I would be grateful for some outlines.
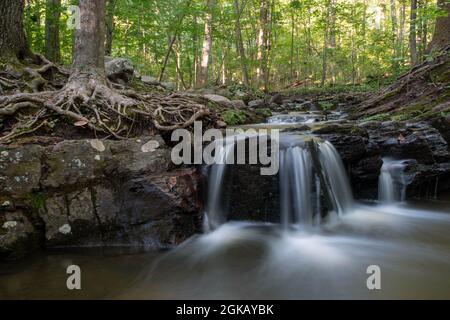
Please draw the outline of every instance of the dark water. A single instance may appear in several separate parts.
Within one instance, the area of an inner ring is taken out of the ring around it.
[[[393,299],[405,298],[420,299],[434,298],[441,299],[450,299],[450,203],[445,201],[415,204],[413,208],[405,206],[366,206],[360,205],[341,219],[320,228],[283,231],[278,226],[244,223],[228,223],[210,234],[195,236],[174,250],[163,252],[145,252],[138,248],[82,249],[66,249],[41,254],[19,262],[0,264],[0,299],[163,299],[178,298],[201,299],[296,299],[323,298],[340,299],[344,298]],[[66,267],[74,264],[81,267],[82,290],[69,291],[66,287]],[[378,265],[381,270],[381,290],[368,290],[366,283],[369,276],[366,272],[368,265]]]

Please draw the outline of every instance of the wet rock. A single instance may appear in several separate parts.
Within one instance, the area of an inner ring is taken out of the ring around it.
[[[242,100],[232,100],[231,102],[233,107],[239,109],[245,109],[246,107],[246,105],[244,101]]]
[[[258,108],[265,107],[266,105],[265,101],[263,99],[259,99],[257,100],[253,100],[249,102],[248,101],[248,106],[251,108]]]
[[[43,207],[39,209],[39,215],[43,220],[45,224],[45,242],[46,246],[81,245],[96,245],[101,244],[101,233],[95,232],[97,228],[97,223],[94,212],[93,203],[90,190],[87,188],[83,190],[70,193],[60,193],[52,195],[46,199]]]
[[[278,93],[274,95],[270,98],[269,104],[279,105],[283,104],[283,96],[280,94]]]
[[[12,147],[0,146],[3,159],[0,163],[3,167],[0,194],[0,257],[20,256],[39,247],[129,244],[147,245],[156,248],[171,246],[189,237],[200,230],[201,206],[198,200],[199,179],[195,169],[174,169],[170,157],[171,151],[160,136],[148,136],[123,141],[73,140],[46,147],[31,145]],[[18,182],[13,179],[19,174],[28,178],[27,183]]]
[[[44,157],[43,164],[45,171],[43,175],[42,184],[45,187],[49,187],[58,188],[63,186],[82,185],[94,180],[103,176],[102,168],[104,167],[105,155],[109,150],[105,152],[100,152],[92,147],[89,140],[77,140],[75,141],[64,141],[48,148]]]
[[[41,178],[41,162],[44,149],[41,147],[36,145],[27,147],[4,146],[0,145],[0,196],[3,194],[15,197],[21,197],[39,188],[39,182]]]
[[[216,103],[224,107],[229,108],[233,108],[234,106],[231,100],[223,96],[215,94],[205,94],[203,97],[208,100],[212,102]]]
[[[151,85],[159,85],[160,83],[158,79],[154,77],[143,75],[142,77],[141,75],[141,80],[144,84]]]
[[[39,234],[24,212],[20,210],[12,212],[3,212],[0,208],[0,259],[16,259],[25,256],[30,250],[39,248],[40,244]]]
[[[164,89],[170,91],[174,91],[176,89],[176,85],[174,83],[170,82],[162,82],[161,85]]]
[[[432,126],[439,131],[442,136],[446,141],[449,146],[450,144],[450,114],[449,116],[443,117],[438,117],[432,120]]]
[[[105,66],[106,72],[108,79],[116,83],[125,84],[132,80],[134,73],[134,68],[132,63],[130,60],[123,58],[116,58],[111,60],[107,59]]]
[[[407,197],[423,197],[425,188],[430,190],[430,185],[434,186],[437,193],[450,189],[450,157],[449,146],[441,133],[430,125],[424,122],[413,123],[383,122],[372,121],[359,124],[329,124],[313,129],[314,133],[333,143],[340,154],[347,168],[356,198],[375,199],[378,193],[378,179],[383,157],[391,157],[395,159],[411,160],[406,168],[412,181],[407,189]]]

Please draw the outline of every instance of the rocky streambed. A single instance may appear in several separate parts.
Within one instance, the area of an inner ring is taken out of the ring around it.
[[[202,180],[200,167],[177,167],[173,165],[170,156],[171,149],[160,136],[146,136],[122,141],[81,139],[60,141],[48,143],[38,138],[31,142],[0,146],[0,259],[17,259],[33,251],[48,248],[74,246],[144,246],[148,248],[165,248],[174,246],[201,231],[203,212]],[[408,178],[407,198],[434,198],[450,189],[450,119],[444,117],[429,121],[410,122],[346,120],[341,111],[333,113],[321,111],[320,106],[309,101],[294,99],[280,99],[264,104],[246,102],[251,113],[261,110],[285,111],[277,117],[286,118],[286,108],[313,111],[313,117],[299,121],[288,121],[279,127],[285,132],[314,135],[335,145],[344,163],[356,199],[376,200],[378,192],[378,181],[384,157],[407,160],[405,173]],[[230,206],[229,218],[271,221],[276,220],[279,209],[279,185],[277,176],[262,176],[256,173],[257,167],[243,165],[233,172],[231,187],[227,191],[233,200]]]
[[[201,210],[198,193],[200,180],[195,168],[174,168],[170,159],[170,150],[159,135],[121,141],[78,140],[61,142],[47,146],[38,144],[0,146],[0,258],[17,258],[36,249],[64,246],[144,245],[153,248],[168,247],[179,243],[200,230]]]

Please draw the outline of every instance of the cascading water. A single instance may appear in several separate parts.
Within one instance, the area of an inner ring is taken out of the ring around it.
[[[279,178],[280,222],[286,228],[293,226],[304,226],[318,224],[327,213],[330,217],[343,214],[353,206],[353,199],[351,189],[345,173],[344,167],[338,153],[331,143],[320,141],[314,137],[285,134],[281,134],[279,158],[280,165]],[[235,139],[217,142],[216,160],[221,161],[213,164],[209,170],[208,179],[208,191],[205,214],[205,231],[212,231],[227,221],[227,211],[222,194],[225,182],[225,174],[227,169],[226,160],[230,155],[235,145]]]
[[[408,180],[404,172],[406,167],[406,160],[396,160],[389,158],[383,158],[383,163],[379,179],[379,188],[378,195],[379,201],[385,204],[392,204],[400,202],[404,202],[406,195],[406,188],[408,184]]]
[[[302,145],[290,146],[280,151],[280,179],[281,219],[283,226],[287,227],[292,224],[301,225],[309,225],[313,223],[319,223],[322,216],[322,199],[328,204],[328,213],[340,215],[352,208],[353,200],[351,189],[345,173],[343,165],[339,155],[331,143],[319,141],[308,138]]]
[[[208,232],[215,229],[226,222],[223,199],[221,196],[223,191],[223,182],[228,160],[230,156],[232,148],[234,148],[234,140],[225,139],[213,142],[216,146],[215,162],[211,167],[208,176],[208,199],[207,199],[204,217],[204,230]]]

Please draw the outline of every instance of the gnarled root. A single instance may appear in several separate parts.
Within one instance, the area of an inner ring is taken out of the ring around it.
[[[13,124],[9,127],[9,131],[0,137],[0,143],[9,143],[19,136],[33,132],[45,126],[52,126],[55,118],[63,118],[78,127],[86,127],[105,136],[112,136],[118,139],[128,138],[136,122],[150,123],[149,127],[164,131],[170,131],[191,126],[195,121],[211,115],[209,109],[203,104],[192,99],[179,95],[141,94],[131,90],[125,90],[119,91],[110,87],[107,82],[98,81],[94,78],[86,81],[69,80],[68,84],[62,90],[31,93],[22,93],[14,95],[0,97],[0,116],[14,117]]]

